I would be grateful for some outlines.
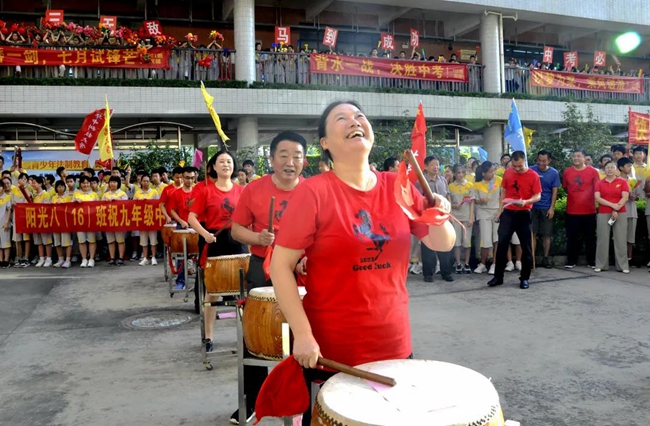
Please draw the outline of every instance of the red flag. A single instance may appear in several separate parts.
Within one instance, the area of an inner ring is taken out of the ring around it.
[[[296,361],[292,355],[277,365],[271,372],[261,387],[255,406],[256,421],[253,425],[257,425],[263,417],[281,417],[297,415],[303,413],[309,409],[309,393],[300,364]]]
[[[108,170],[112,169],[112,159],[108,158],[110,159],[108,159],[104,161],[98,160],[100,159],[96,160],[95,159],[94,168],[98,168],[98,167],[104,170]]]
[[[98,137],[104,126],[105,122],[105,109],[96,110],[87,115],[78,133],[75,138],[75,150],[89,156],[97,141]]]
[[[425,168],[424,160],[426,156],[426,120],[424,115],[422,103],[420,103],[411,136],[412,146],[411,144],[411,149],[421,169]],[[417,181],[417,175],[409,164],[408,173],[409,180],[414,183]]]
[[[631,111],[630,107],[629,111],[628,142],[631,144],[642,144],[647,145],[650,141],[650,115]]]

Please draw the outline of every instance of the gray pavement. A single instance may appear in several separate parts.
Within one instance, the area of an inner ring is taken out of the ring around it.
[[[155,311],[192,313],[192,301],[184,304],[180,297],[170,298],[162,278],[162,266],[109,268],[100,263],[93,269],[54,270],[14,269],[0,270],[0,425],[20,426],[49,425],[226,425],[236,402],[236,356],[223,355],[210,372],[201,364],[199,323],[193,313],[194,321],[178,327],[154,331],[125,329],[119,322],[131,315]],[[506,286],[490,289],[485,286],[488,275],[458,275],[455,282],[426,284],[418,276],[409,278],[414,349],[416,358],[441,360],[467,366],[491,378],[500,395],[506,418],[520,421],[522,425],[646,425],[650,416],[650,276],[645,268],[633,270],[629,276],[614,272],[596,274],[584,267],[569,271],[559,269],[535,271],[529,291],[519,290],[515,272],[508,274]],[[217,350],[233,350],[236,344],[235,320],[217,321]],[[279,425],[279,421],[267,420],[262,425]]]

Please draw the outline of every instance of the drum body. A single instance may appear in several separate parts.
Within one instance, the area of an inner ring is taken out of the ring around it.
[[[229,255],[212,257],[208,257],[203,271],[205,288],[207,293],[230,294],[239,294],[240,288],[240,284],[239,273],[240,269],[244,269],[244,276],[248,273],[250,254],[240,254],[238,255]]]
[[[176,254],[183,253],[183,240],[187,240],[187,253],[190,254],[198,253],[198,242],[199,236],[196,232],[189,230],[172,230],[171,247],[171,251]]]
[[[244,340],[248,350],[251,354],[257,357],[272,360],[282,360],[282,325],[286,320],[278,304],[275,296],[273,287],[259,287],[251,290],[248,294],[244,311],[243,320],[243,330]],[[304,287],[298,287],[301,301],[306,292]]]
[[[162,229],[161,234],[162,232],[162,239],[164,244],[166,245],[170,245],[170,243],[173,231],[176,230],[176,225],[170,224],[165,224]]]
[[[398,384],[391,388],[341,373],[335,375],[324,384],[318,395],[311,422],[311,426],[392,426],[411,425],[442,426],[503,426],[504,422],[497,392],[491,382],[484,376],[465,367],[443,362],[420,360],[395,360],[363,364],[358,368],[394,378]]]

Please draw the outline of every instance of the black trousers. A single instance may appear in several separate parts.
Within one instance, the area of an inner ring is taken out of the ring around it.
[[[429,249],[423,242],[421,245],[421,253],[423,269],[423,276],[433,276],[434,274],[436,263],[436,254],[440,262],[440,272],[442,275],[451,274],[453,270],[454,255],[452,251],[446,252],[436,252]]]
[[[532,267],[531,223],[531,214],[529,210],[519,211],[505,209],[500,216],[500,221],[498,231],[498,241],[495,271],[495,277],[502,280],[507,262],[507,253],[513,233],[516,233],[520,241],[522,250],[522,267],[520,280],[529,280]]]
[[[567,251],[567,265],[577,265],[578,257],[582,247],[582,243],[584,240],[587,261],[588,265],[595,266],[596,240],[596,214],[580,215],[566,214]]]

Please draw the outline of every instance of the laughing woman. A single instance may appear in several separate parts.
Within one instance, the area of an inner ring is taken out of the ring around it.
[[[298,187],[284,215],[283,222],[290,224],[290,232],[279,233],[271,265],[271,276],[279,304],[289,323],[295,338],[293,350],[294,357],[304,368],[308,383],[315,379],[327,380],[332,374],[315,368],[319,355],[349,365],[354,365],[383,360],[409,358],[412,352],[406,283],[411,233],[434,251],[450,251],[455,241],[455,231],[448,221],[439,227],[410,222],[395,199],[394,190],[396,174],[370,171],[368,158],[375,139],[372,127],[357,102],[334,102],[327,107],[320,118],[319,129],[320,144],[324,152],[336,165],[334,170],[312,177]],[[304,250],[307,256],[306,295],[301,303],[293,271]],[[436,206],[447,212],[451,211],[449,201],[435,195]],[[417,191],[413,190],[416,204],[422,211],[424,202]],[[303,415],[303,424],[310,424],[310,412]]]

